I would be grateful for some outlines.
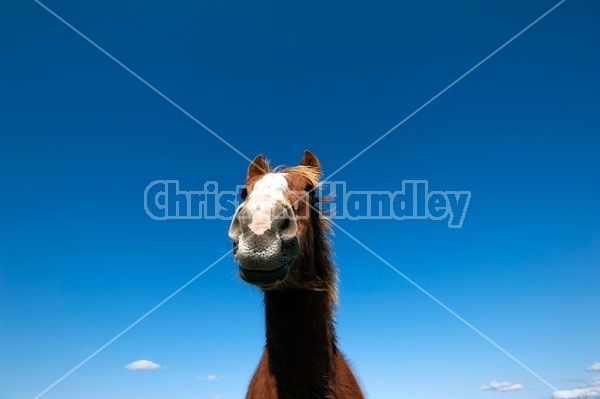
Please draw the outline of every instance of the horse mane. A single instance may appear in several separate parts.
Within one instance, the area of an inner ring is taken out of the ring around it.
[[[331,248],[331,243],[328,237],[332,230],[328,212],[319,206],[319,203],[330,202],[332,197],[328,195],[318,196],[318,192],[319,178],[321,174],[318,169],[310,166],[303,166],[283,167],[280,166],[273,169],[282,173],[296,174],[306,178],[313,187],[314,195],[310,196],[310,220],[314,241],[310,242],[306,239],[302,251],[319,266],[318,274],[319,280],[309,288],[315,291],[322,291],[326,292],[331,306],[335,306],[338,298],[337,291],[337,285],[338,279],[335,266],[332,259],[333,255]]]

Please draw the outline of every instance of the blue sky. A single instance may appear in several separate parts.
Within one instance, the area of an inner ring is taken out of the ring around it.
[[[32,398],[228,250],[227,220],[153,220],[143,211],[143,190],[154,179],[175,179],[198,190],[209,179],[230,190],[242,182],[248,163],[31,0],[0,3],[0,163],[2,220],[0,224],[0,398]],[[600,360],[599,273],[600,233],[598,169],[600,88],[599,3],[592,0],[569,0],[335,177],[356,190],[401,190],[402,180],[425,179],[435,190],[469,190],[473,194],[462,229],[449,229],[446,223],[430,221],[337,221],[339,225],[422,286],[559,389],[577,389],[600,375],[585,368]],[[278,164],[296,164],[307,147],[318,155],[327,175],[557,3],[548,1],[367,2],[148,2],[126,1],[81,2],[49,0],[45,4],[251,158],[261,152]],[[340,342],[370,398],[551,398],[552,390],[369,254],[338,229],[333,243],[341,276],[338,327]],[[258,360],[264,337],[261,292],[240,282],[233,259],[228,257],[42,397],[49,399],[102,398],[241,398]],[[525,386],[513,392],[479,391],[493,380]],[[142,358],[161,365],[160,369],[131,371],[124,366]]]

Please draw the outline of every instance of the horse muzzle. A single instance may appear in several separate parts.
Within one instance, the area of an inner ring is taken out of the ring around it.
[[[284,281],[287,276],[294,259],[299,251],[299,243],[297,237],[282,239],[279,235],[273,234],[266,234],[259,236],[250,235],[247,239],[244,234],[241,234],[237,241],[235,239],[233,244],[234,252],[234,257],[239,267],[239,274],[242,279],[247,282],[264,288],[268,286],[276,285]]]

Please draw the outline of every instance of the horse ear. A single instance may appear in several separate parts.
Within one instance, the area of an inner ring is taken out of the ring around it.
[[[247,181],[254,177],[263,175],[268,172],[268,166],[263,158],[262,154],[258,154],[250,164],[247,173]]]
[[[313,153],[308,150],[304,150],[304,155],[300,163],[300,166],[307,166],[312,167],[317,169],[318,173],[322,172],[321,171],[320,164],[317,158]]]

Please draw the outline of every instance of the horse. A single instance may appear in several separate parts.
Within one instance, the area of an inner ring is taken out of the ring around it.
[[[306,149],[299,166],[271,169],[262,156],[258,155],[249,165],[244,186],[240,194],[242,202],[235,212],[229,231],[229,237],[233,242],[233,253],[241,279],[260,288],[264,295],[266,341],[261,359],[248,387],[246,399],[365,399],[360,387],[347,361],[338,348],[334,324],[334,313],[337,300],[337,276],[328,235],[331,231],[328,219],[318,207],[325,199],[317,195],[321,166],[316,156]]]

